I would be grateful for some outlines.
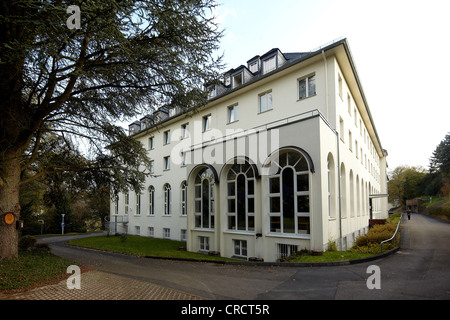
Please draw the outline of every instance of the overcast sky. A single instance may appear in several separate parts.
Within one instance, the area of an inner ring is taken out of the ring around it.
[[[390,171],[399,165],[422,166],[428,169],[430,156],[440,142],[450,130],[450,75],[450,0],[429,0],[425,1],[405,0],[380,0],[374,1],[354,0],[217,0],[221,5],[216,12],[217,20],[225,31],[222,46],[224,61],[229,69],[239,66],[257,54],[261,55],[273,48],[278,48],[283,52],[293,52],[310,51],[337,38],[347,38],[352,54],[383,148],[388,151],[388,163]]]

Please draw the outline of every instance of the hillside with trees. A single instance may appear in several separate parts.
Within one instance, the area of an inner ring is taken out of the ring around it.
[[[426,212],[433,215],[450,217],[450,133],[448,133],[435,149],[430,158],[430,164],[428,170],[422,167],[400,166],[394,169],[390,174],[388,184],[389,198],[389,202],[399,207],[404,207],[406,204],[406,200],[421,198],[427,199],[428,203],[424,203],[428,207]]]

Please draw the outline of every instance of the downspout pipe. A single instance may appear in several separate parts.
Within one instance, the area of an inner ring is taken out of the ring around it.
[[[328,88],[328,71],[326,55],[324,50],[322,50],[322,55],[324,63],[325,77],[325,89],[326,107],[326,117],[328,121],[329,113],[329,107]]]

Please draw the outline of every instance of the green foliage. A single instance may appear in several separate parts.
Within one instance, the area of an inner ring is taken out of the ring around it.
[[[354,246],[348,251],[358,253],[376,254],[380,253],[380,243],[385,240],[390,239],[394,234],[398,224],[389,222],[382,225],[374,225],[366,234],[359,236],[356,240]],[[399,237],[397,234],[397,237],[391,241],[383,244],[383,251],[387,251],[394,248],[398,245]]]
[[[439,202],[434,205],[429,206],[426,210],[426,213],[432,216],[434,216],[442,219],[448,221],[450,221],[450,201],[443,201]]]
[[[122,234],[121,233],[120,238],[121,243],[125,243],[128,237],[127,238],[127,234]]]
[[[355,242],[356,246],[365,246],[371,243],[374,243],[379,244],[380,242],[390,238],[394,233],[396,229],[396,224],[387,223],[383,225],[375,225],[364,235],[359,236],[356,240]]]
[[[450,192],[450,134],[447,134],[443,140],[439,144],[434,151],[430,159],[430,165],[428,173],[422,168],[418,167],[400,166],[396,168],[390,173],[390,177],[388,183],[389,200],[392,204],[396,199],[400,200],[400,205],[405,205],[407,200],[414,199],[423,195],[432,196],[449,196]]]
[[[288,257],[280,259],[280,262],[302,263],[327,262],[331,262],[353,260],[360,259],[368,257],[373,255],[372,253],[351,251],[326,251],[321,255],[312,255],[309,250],[302,250],[292,254]]]
[[[180,247],[185,247],[186,243],[181,241],[177,241],[144,237],[139,236],[127,235],[126,237],[126,241],[122,241],[121,237],[112,237],[105,236],[81,238],[79,239],[69,241],[68,244],[79,246],[108,251],[117,252],[142,256],[166,257],[173,258],[203,259],[210,260],[234,260],[221,257],[208,255],[199,253],[188,252],[183,250],[179,250]]]
[[[38,240],[34,237],[29,235],[25,235],[27,236],[24,236],[19,239],[19,243],[18,245],[20,250],[27,250],[31,249],[36,245],[37,241]]]
[[[13,168],[21,168],[21,186],[53,173],[72,171],[85,175],[86,181],[94,181],[99,185],[111,184],[113,194],[128,188],[140,190],[147,173],[139,168],[147,167],[150,160],[142,144],[129,136],[117,123],[145,115],[164,105],[175,105],[185,109],[193,109],[205,104],[207,95],[202,84],[218,78],[222,66],[219,58],[215,57],[222,34],[215,23],[212,11],[216,4],[213,0],[153,0],[131,1],[100,0],[90,1],[75,0],[69,4],[80,6],[81,15],[81,29],[70,30],[67,26],[67,2],[25,0],[3,2],[0,6],[0,75],[0,117],[2,124],[0,135],[0,167],[6,162],[21,162]],[[0,171],[0,182],[6,181],[13,172]],[[83,151],[78,146],[79,141],[83,142]],[[83,152],[87,157],[78,157]]]
[[[430,160],[430,171],[431,173],[435,172],[439,172],[445,176],[448,176],[450,173],[450,132],[445,137],[439,144],[434,151]]]
[[[57,281],[64,279],[67,275],[66,273],[67,267],[74,263],[64,259],[50,254],[46,248],[41,249],[37,249],[31,250],[19,251],[19,257],[15,259],[6,259],[0,260],[0,290],[6,292],[14,290],[21,290]]]
[[[407,199],[413,199],[421,195],[423,182],[426,176],[426,170],[420,167],[398,166],[400,167],[395,168],[391,174],[388,183],[389,197],[389,201],[392,202],[397,199],[404,205]]]

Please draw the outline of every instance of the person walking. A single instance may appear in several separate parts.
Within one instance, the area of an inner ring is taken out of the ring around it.
[[[411,210],[409,209],[407,209],[407,212],[408,220],[410,220]]]

